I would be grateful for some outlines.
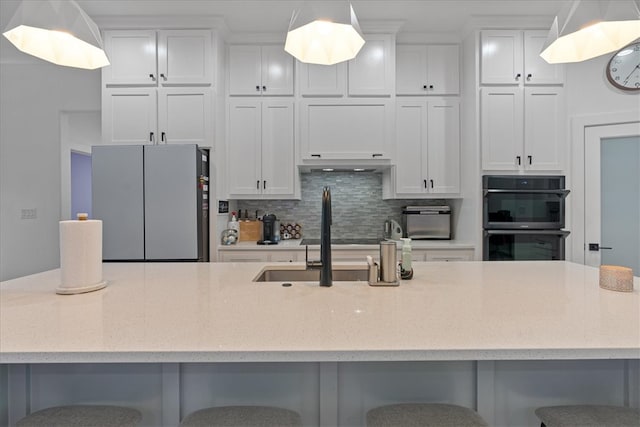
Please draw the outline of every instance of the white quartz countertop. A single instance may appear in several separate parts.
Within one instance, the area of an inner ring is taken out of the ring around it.
[[[289,240],[283,240],[274,245],[259,245],[255,242],[251,241],[239,242],[232,245],[221,245],[217,248],[222,251],[253,250],[258,250],[262,251],[267,250],[305,250],[305,245],[300,244],[302,239],[291,239]],[[412,248],[417,250],[424,249],[475,249],[474,243],[452,240],[412,240],[411,244]],[[333,244],[332,248],[342,250],[358,250],[379,249],[379,244]],[[402,248],[403,241],[396,241],[398,249]],[[310,248],[319,248],[319,245],[309,245]]]
[[[598,287],[598,269],[567,262],[427,262],[414,264],[414,279],[395,287],[371,287],[365,282],[336,282],[327,289],[310,282],[296,282],[285,288],[279,282],[257,283],[251,280],[267,265],[262,263],[104,263],[102,276],[109,282],[106,289],[90,293],[66,296],[55,294],[61,271],[54,270],[0,283],[0,363],[99,362],[375,361],[398,360],[609,359],[640,359],[640,278],[634,277],[634,292],[627,293],[604,290]],[[292,263],[288,268],[303,268],[302,263]]]

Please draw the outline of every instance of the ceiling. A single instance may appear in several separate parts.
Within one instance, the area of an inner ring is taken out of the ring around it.
[[[550,22],[568,0],[367,0],[352,0],[352,4],[360,22],[391,20],[404,22],[400,31],[410,33],[460,33],[471,18],[506,16],[540,17]],[[76,0],[88,15],[98,20],[112,16],[175,16],[204,15],[222,17],[231,33],[278,33],[286,31],[293,10],[302,4],[302,0],[116,0]],[[13,0],[0,0],[0,27],[3,31],[17,8],[19,1]],[[2,37],[0,56],[11,54],[13,47]],[[328,0],[322,1],[308,0],[320,4],[347,0]]]

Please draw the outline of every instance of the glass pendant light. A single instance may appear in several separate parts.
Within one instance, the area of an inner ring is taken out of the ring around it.
[[[20,4],[15,14],[9,23],[3,35],[19,50],[58,65],[87,69],[96,69],[110,64],[104,51],[102,41],[98,27],[74,0],[24,0]]]
[[[612,0],[608,1],[590,0],[575,0],[564,8],[555,18],[540,56],[549,63],[568,63],[584,61],[619,49],[640,37],[640,11],[637,4],[634,0]]]
[[[294,11],[290,23],[285,45],[285,50],[300,61],[305,63],[329,65],[353,59],[365,43],[356,15],[350,3],[342,1],[330,1],[316,2],[312,4],[308,1],[298,10]]]

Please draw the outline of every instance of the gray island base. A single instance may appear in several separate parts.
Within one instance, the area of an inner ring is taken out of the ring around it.
[[[452,403],[476,409],[493,426],[538,426],[535,407],[558,404],[591,403],[640,407],[640,279],[634,278],[634,292],[624,293],[599,289],[597,269],[567,262],[435,262],[414,264],[414,279],[394,288],[372,288],[365,282],[335,282],[331,288],[320,288],[316,283],[298,282],[287,288],[276,282],[259,283],[251,281],[266,265],[259,263],[104,263],[103,275],[108,288],[87,294],[67,296],[54,294],[61,277],[58,269],[1,283],[0,289],[0,421],[10,425],[26,413],[54,405],[77,403],[125,404],[141,410],[145,426],[171,426],[192,411],[215,405],[258,404],[286,407],[300,413],[306,426],[363,426],[366,410],[385,404],[416,401]]]

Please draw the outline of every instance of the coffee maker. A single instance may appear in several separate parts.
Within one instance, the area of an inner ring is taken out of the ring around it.
[[[279,222],[274,214],[265,214],[262,219],[263,225],[263,239],[257,242],[258,244],[265,245],[277,244],[279,239],[280,230],[279,229]]]

